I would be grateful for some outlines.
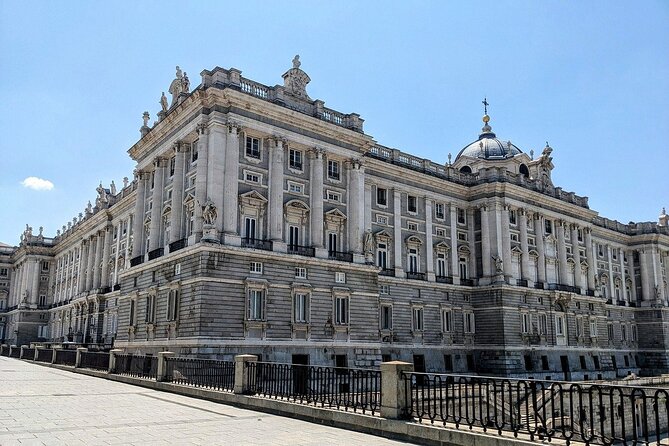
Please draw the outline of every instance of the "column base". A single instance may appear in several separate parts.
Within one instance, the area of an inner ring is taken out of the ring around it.
[[[353,253],[353,263],[360,264],[364,264],[366,263],[366,259],[364,255],[362,254],[357,253]]]
[[[287,251],[287,244],[281,240],[272,240],[272,250],[273,252],[286,253]]]
[[[406,278],[404,269],[400,267],[396,267],[394,268],[395,272],[395,277],[400,278]]]
[[[223,240],[225,245],[234,246],[238,247],[241,246],[241,237],[237,234],[231,234],[225,233],[223,236]]]
[[[434,272],[427,272],[427,280],[430,282],[434,282],[436,280],[436,276]]]
[[[216,228],[212,227],[205,227],[203,231],[203,235],[201,241],[211,243],[221,243],[219,231]]]

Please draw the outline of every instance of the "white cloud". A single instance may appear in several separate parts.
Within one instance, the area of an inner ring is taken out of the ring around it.
[[[24,179],[21,183],[24,187],[39,191],[48,190],[52,190],[54,187],[54,185],[51,181],[31,176]]]

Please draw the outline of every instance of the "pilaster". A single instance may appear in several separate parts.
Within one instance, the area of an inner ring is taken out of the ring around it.
[[[168,160],[162,157],[159,157],[154,160],[154,186],[152,196],[152,201],[151,218],[149,236],[149,251],[152,251],[161,247],[162,245],[161,241],[163,200],[165,170]]]
[[[198,156],[196,170],[196,189],[195,194],[196,202],[194,208],[194,215],[193,234],[195,242],[199,242],[203,234],[203,226],[202,207],[206,201],[207,196],[208,174],[209,140],[209,131],[204,123],[197,126],[197,132],[199,136],[197,143]]]
[[[311,245],[318,250],[322,250],[323,246],[323,177],[324,171],[323,150],[319,148],[314,148],[309,151],[310,161],[310,202],[311,208],[310,217]]]
[[[279,138],[270,139],[269,176],[269,182],[270,186],[269,191],[269,230],[270,238],[273,243],[283,243],[283,201],[284,183],[283,179],[284,165],[284,146],[285,142]]]
[[[241,238],[238,231],[238,212],[239,157],[240,147],[239,140],[240,126],[234,123],[228,123],[227,127],[226,142],[225,166],[223,213],[224,220],[223,222],[224,242],[229,245],[240,246],[241,242]]]
[[[428,197],[424,197],[425,205],[425,220],[426,242],[426,265],[427,281],[435,281],[434,264],[435,260],[433,250],[433,230],[432,223],[433,201]]]
[[[172,182],[172,192],[170,222],[170,239],[166,242],[171,243],[179,241],[184,237],[183,230],[184,221],[183,214],[183,210],[184,206],[183,202],[184,198],[183,194],[184,190],[186,155],[191,147],[187,144],[177,142],[174,146],[175,158],[175,169]]]
[[[393,258],[395,273],[395,277],[403,277],[404,275],[402,249],[402,228],[401,205],[401,193],[399,190],[395,189],[393,193],[393,209],[394,233],[393,242],[394,254]]]

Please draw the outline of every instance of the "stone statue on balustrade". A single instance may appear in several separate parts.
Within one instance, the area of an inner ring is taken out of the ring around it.
[[[175,79],[171,83],[168,91],[172,96],[172,101],[171,105],[174,105],[176,101],[179,94],[183,92],[183,75],[181,70],[179,66],[176,66],[176,75]]]
[[[162,112],[167,112],[168,106],[168,102],[165,93],[163,91],[160,99],[160,103]]]
[[[218,216],[216,207],[212,201],[208,200],[202,208],[203,228],[203,241],[219,243],[220,241],[218,234],[218,231],[215,227],[216,221]]]
[[[373,254],[374,246],[373,236],[370,229],[367,229],[363,236],[363,248],[365,260],[365,264],[374,264],[374,252]]]
[[[504,273],[503,260],[501,257],[497,256],[493,256],[493,259],[495,263],[495,267],[496,271],[494,271],[498,274],[502,274]]]

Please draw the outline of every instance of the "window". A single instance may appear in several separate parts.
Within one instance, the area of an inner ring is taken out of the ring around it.
[[[175,165],[176,157],[172,157],[170,158],[169,175],[171,177],[173,177],[175,172]]]
[[[511,225],[516,225],[517,223],[517,214],[516,210],[510,210],[509,213],[509,221]]]
[[[609,342],[614,340],[614,329],[613,324],[609,323],[607,326],[607,332]]]
[[[564,336],[565,334],[565,320],[563,315],[559,314],[557,315],[556,316],[556,332],[557,336]]]
[[[385,216],[377,214],[376,217],[376,221],[378,224],[387,225],[388,223],[388,218]]]
[[[336,233],[328,233],[328,252],[332,255],[337,252],[338,252],[338,237]]]
[[[295,270],[295,278],[306,279],[307,277],[307,269],[304,267],[296,267]]]
[[[256,219],[252,217],[245,217],[244,233],[244,237],[248,240],[255,240],[256,238]]]
[[[309,295],[305,293],[295,293],[293,300],[293,308],[294,322],[299,323],[308,323],[308,313]]]
[[[336,181],[340,180],[340,164],[338,161],[332,160],[328,160],[328,178],[332,180],[336,180]]]
[[[388,192],[387,194],[387,189],[383,188],[377,188],[377,205],[382,206],[387,206],[387,198]]]
[[[521,313],[521,333],[525,334],[529,334],[531,331],[531,327],[530,314],[528,313]]]
[[[412,213],[416,213],[417,211],[417,199],[415,196],[409,195],[407,197],[407,208],[408,212]]]
[[[253,172],[246,171],[245,174],[245,181],[251,183],[261,184],[262,180],[262,176],[260,174]]]
[[[576,332],[576,337],[579,338],[583,336],[583,321],[581,317],[577,317],[576,320],[576,328],[575,326]]]
[[[458,233],[457,237],[459,241],[467,241],[467,234],[466,232],[458,231]]]
[[[631,326],[631,340],[634,342],[638,341],[637,340],[637,327],[635,324]]]
[[[436,235],[440,237],[445,237],[445,230],[442,228],[437,228],[436,231]]]
[[[465,280],[468,279],[467,258],[465,257],[460,257],[459,262],[460,278]]]
[[[412,310],[412,331],[423,331],[424,327],[423,326],[423,308],[421,307],[413,307]]]
[[[475,322],[474,313],[471,311],[465,311],[464,314],[464,332],[467,334],[471,334],[475,333]]]
[[[627,340],[627,326],[624,324],[622,324],[620,328],[621,328],[621,341],[626,342]]]
[[[250,262],[249,267],[249,272],[252,273],[258,274],[262,274],[263,266],[261,262]]]
[[[548,370],[550,369],[549,365],[548,356],[544,355],[542,355],[541,358],[542,366],[542,370]]]
[[[384,243],[378,243],[377,248],[377,266],[378,266],[383,269],[387,269],[387,245]]]
[[[169,291],[168,299],[167,320],[170,321],[174,321],[178,320],[179,310],[180,297],[180,293],[178,289],[174,289]]]
[[[392,330],[392,305],[381,305],[380,322],[380,330]]]
[[[583,231],[580,227],[578,230],[577,228],[577,238],[579,242],[582,242],[583,240]]]
[[[442,331],[445,333],[451,333],[453,330],[453,317],[452,310],[443,310],[442,313]]]
[[[590,336],[592,337],[596,337],[597,335],[597,323],[596,319],[591,319],[590,322]]]
[[[528,371],[532,371],[533,369],[533,364],[531,355],[526,355],[528,354],[524,355],[525,370]]]
[[[346,281],[345,273],[343,272],[336,272],[335,275],[335,282],[338,283],[345,283]]]
[[[548,331],[548,323],[547,316],[546,314],[542,314],[540,315],[539,316],[539,334],[542,335],[547,335]]]
[[[248,320],[264,320],[264,290],[256,289],[252,289],[248,291]]]
[[[146,303],[145,322],[150,323],[155,323],[155,313],[156,295],[152,294],[147,295]]]
[[[303,185],[299,183],[289,182],[288,183],[288,191],[291,193],[298,194],[302,194],[303,192]]]
[[[40,295],[39,298],[39,306],[44,307],[42,306],[46,306],[46,296],[44,295]]]
[[[300,245],[299,232],[299,228],[296,226],[290,226],[289,229],[289,250],[291,249],[295,250]]]
[[[42,262],[41,267],[42,271],[49,271],[49,263],[47,262]]]
[[[448,372],[453,371],[453,360],[452,355],[448,354],[446,355],[444,355],[444,370]]]
[[[418,271],[418,250],[415,248],[410,248],[408,251],[408,260],[409,272],[412,273],[417,273]]]
[[[437,253],[437,276],[440,277],[446,277],[447,275],[446,260],[446,254],[442,252],[443,253]]]
[[[130,325],[136,325],[136,301],[133,299],[131,299],[130,304],[130,309],[129,320]]]
[[[176,275],[180,275],[181,269],[181,265],[180,263],[176,263],[174,267],[174,274]]]
[[[191,163],[194,163],[198,158],[198,143],[196,140],[196,142],[192,144],[191,157]]]
[[[349,296],[336,296],[335,301],[335,324],[340,325],[347,325],[349,320],[348,316],[349,300]]]
[[[303,168],[303,152],[298,150],[293,149],[289,149],[289,167],[301,171]]]
[[[417,224],[412,222],[408,222],[407,225],[407,229],[410,231],[416,231],[418,230],[418,226]]]
[[[464,209],[458,208],[457,209],[457,220],[458,224],[466,224],[466,214]]]
[[[260,143],[259,139],[251,137],[246,137],[246,156],[253,158],[260,159]]]
[[[582,370],[586,370],[587,368],[586,360],[585,356],[581,355],[580,357],[579,355],[580,367]]]
[[[389,295],[390,293],[390,286],[388,285],[380,285],[379,288],[379,294],[384,295]]]
[[[594,368],[597,370],[601,369],[600,368],[599,356],[593,356]]]
[[[341,202],[341,194],[337,192],[327,190],[327,199],[328,201],[337,202],[337,203]]]
[[[552,221],[548,219],[545,219],[544,222],[544,228],[545,234],[552,234]]]
[[[444,219],[444,204],[442,203],[436,203],[435,206],[435,215],[437,219]]]
[[[519,240],[518,234],[512,233],[511,232],[510,237],[511,241],[518,242]]]

